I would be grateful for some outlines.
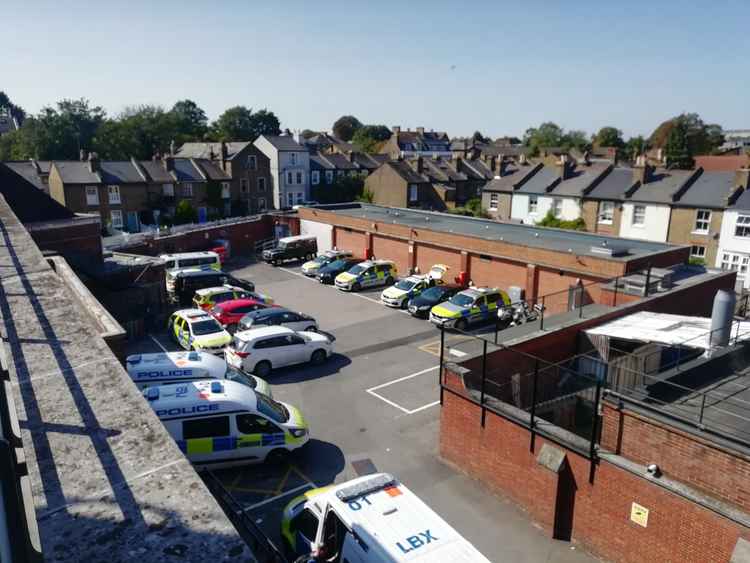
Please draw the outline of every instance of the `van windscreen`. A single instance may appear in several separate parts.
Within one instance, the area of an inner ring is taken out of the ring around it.
[[[261,393],[256,393],[257,405],[257,411],[274,421],[279,423],[283,423],[289,421],[289,412],[283,405],[266,396]]]

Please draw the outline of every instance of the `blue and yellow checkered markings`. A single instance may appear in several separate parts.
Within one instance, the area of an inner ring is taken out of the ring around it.
[[[289,434],[281,432],[279,433],[261,434],[255,434],[243,435],[239,437],[234,436],[205,438],[196,438],[185,440],[178,440],[177,444],[179,448],[184,454],[193,455],[208,454],[225,451],[230,451],[243,448],[258,447],[285,446],[288,443],[294,443],[298,440]]]

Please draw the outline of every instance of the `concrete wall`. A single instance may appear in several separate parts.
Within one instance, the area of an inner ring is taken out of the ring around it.
[[[666,242],[667,238],[670,220],[670,207],[665,205],[643,204],[631,202],[623,204],[623,208],[619,236],[629,238],[642,239],[660,242]],[[632,225],[634,205],[644,205],[646,210],[645,213],[645,220],[643,225]]]

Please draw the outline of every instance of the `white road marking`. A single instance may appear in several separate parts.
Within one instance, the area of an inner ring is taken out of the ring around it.
[[[278,495],[274,496],[252,505],[242,508],[243,512],[249,511],[254,509],[265,505],[275,501],[276,500],[284,497],[299,491],[309,488],[316,488],[316,484],[309,482],[284,492]]]
[[[427,404],[417,408],[410,411],[409,410],[409,414],[413,414],[426,409],[440,404],[440,400]]]
[[[406,414],[410,414],[409,410],[386,398],[372,390],[368,389],[367,392],[368,393],[375,397],[396,408],[400,410]]]
[[[463,357],[467,355],[467,353],[459,350],[454,349],[450,349],[448,354],[461,358],[459,357]]]
[[[163,352],[167,353],[168,351],[159,341],[155,336],[151,335],[149,335],[150,337],[157,345]]]
[[[432,402],[428,404],[410,410],[398,404],[391,400],[384,397],[375,391],[379,389],[419,376],[439,368],[439,366],[434,366],[415,373],[366,389],[366,392],[399,410],[408,415],[414,414],[421,411],[436,405],[439,404],[439,401]]]
[[[373,391],[393,384],[401,382],[434,370],[439,368],[439,366],[434,366],[412,374],[381,384],[368,389],[366,391]]]

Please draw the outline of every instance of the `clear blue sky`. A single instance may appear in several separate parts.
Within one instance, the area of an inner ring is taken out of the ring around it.
[[[612,123],[627,134],[649,134],[660,121],[683,111],[696,111],[706,120],[730,128],[750,127],[749,97],[750,1],[686,2],[682,0],[473,2],[373,1],[222,0],[70,1],[31,0],[6,6],[0,44],[0,88],[30,113],[63,98],[86,97],[114,115],[128,105],[155,103],[168,107],[178,99],[193,98],[213,119],[228,106],[268,107],[291,129],[328,129],[340,114],[355,114],[362,122],[441,129],[452,135],[467,135],[478,129],[488,135],[521,134],[526,128],[551,119],[564,127],[591,131]]]

